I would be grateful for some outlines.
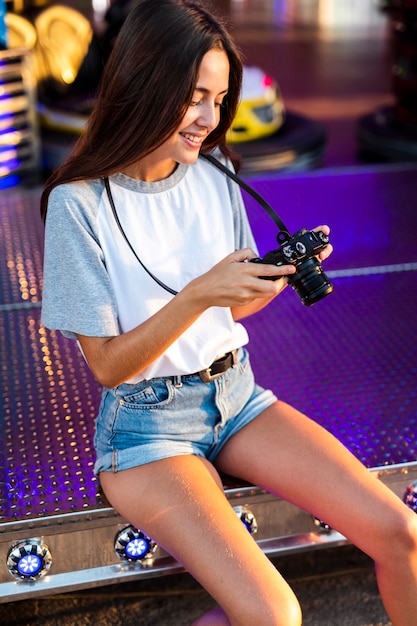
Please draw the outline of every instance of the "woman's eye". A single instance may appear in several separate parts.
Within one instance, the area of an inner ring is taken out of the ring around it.
[[[201,106],[204,102],[202,99],[200,100],[192,101],[190,102],[190,106],[196,107],[197,106]],[[214,105],[216,107],[220,107],[220,108],[224,106],[224,102],[222,101],[220,102],[215,102]]]

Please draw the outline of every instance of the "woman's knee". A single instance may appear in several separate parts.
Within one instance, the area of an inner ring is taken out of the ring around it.
[[[408,554],[413,553],[417,557],[417,515],[412,511],[406,507],[404,507],[405,510],[401,518],[397,523],[394,529],[397,535],[403,551]]]
[[[412,559],[417,559],[417,515],[405,506],[394,512],[387,513],[386,519],[381,519],[381,524],[382,532],[380,538],[380,554],[376,556],[376,560],[383,560],[384,558],[399,562],[403,559],[407,560]]]
[[[275,608],[276,612],[276,617],[273,619],[277,619],[279,621],[272,621],[270,625],[279,626],[301,626],[302,622],[302,613],[300,605],[298,600],[293,593],[292,596],[285,602],[284,606],[276,604]]]
[[[267,600],[263,599],[248,606],[247,602],[243,602],[238,611],[229,616],[232,626],[236,625],[243,626],[253,626],[253,624],[262,624],[262,626],[301,626],[302,622],[302,614],[300,605],[295,595],[289,587],[287,592],[283,594],[282,589],[276,595],[268,596]]]
[[[275,603],[273,607],[265,607],[266,610],[262,616],[261,621],[258,614],[258,621],[246,622],[251,624],[258,623],[263,625],[261,626],[301,626],[302,622],[302,614],[300,605],[294,594],[291,598],[287,598],[283,603],[282,600]]]

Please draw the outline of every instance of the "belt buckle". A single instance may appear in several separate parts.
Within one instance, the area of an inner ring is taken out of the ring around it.
[[[213,381],[223,375],[224,372],[217,373],[212,375],[211,372],[211,367],[204,369],[199,372],[200,379],[205,383],[209,383]]]
[[[237,351],[236,349],[227,354],[232,356],[232,361],[231,365],[221,372],[215,374],[211,374],[211,366],[199,372],[200,379],[205,383],[211,382],[215,380],[224,374],[230,367],[234,367],[237,363]]]

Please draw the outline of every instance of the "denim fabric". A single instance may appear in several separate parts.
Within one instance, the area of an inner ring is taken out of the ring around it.
[[[241,348],[238,353],[238,363],[212,382],[204,384],[198,375],[157,378],[134,384],[123,384],[116,388],[104,390],[96,423],[95,444],[97,456],[95,471],[119,471],[171,456],[190,454],[201,456],[213,461],[227,440],[276,400],[273,393],[255,384],[247,350]]]

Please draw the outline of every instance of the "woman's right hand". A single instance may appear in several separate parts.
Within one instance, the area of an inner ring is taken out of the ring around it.
[[[191,291],[200,302],[203,310],[212,306],[237,307],[249,305],[255,300],[262,299],[269,301],[281,292],[287,283],[285,277],[296,272],[293,265],[283,265],[279,266],[254,263],[249,262],[257,256],[249,247],[230,254],[207,272],[192,281],[184,288],[184,292]],[[264,280],[259,277],[276,277],[276,280]]]

